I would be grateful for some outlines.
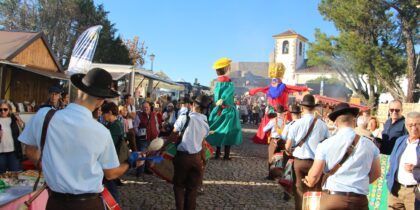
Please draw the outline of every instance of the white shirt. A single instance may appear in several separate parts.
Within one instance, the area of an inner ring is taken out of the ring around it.
[[[419,140],[414,141],[413,143],[409,143],[408,137],[407,139],[407,146],[400,158],[398,171],[397,178],[397,179],[400,184],[407,185],[416,185],[417,181],[415,180],[412,172],[409,172],[404,169],[405,163],[410,164],[417,165],[417,154],[416,149],[418,145],[419,141]]]
[[[369,174],[373,160],[379,159],[379,150],[369,138],[361,137],[353,152],[344,163],[336,172],[335,174],[329,177],[326,183],[322,186],[324,191],[325,190],[347,192],[352,192],[367,195],[369,192]],[[315,156],[315,160],[325,160],[325,165],[324,172],[329,172],[343,157],[350,145],[351,145],[356,134],[352,128],[348,127],[344,127],[339,129],[335,135],[327,139],[318,145]]]
[[[277,120],[275,118],[270,120],[268,124],[263,128],[263,132],[267,132],[267,131],[271,130],[271,137],[274,138],[281,138],[281,133],[280,135],[277,131],[277,127],[280,128],[282,128],[283,124],[283,117],[281,116],[282,117],[277,117]],[[277,121],[277,125],[276,126],[276,121]]]
[[[132,113],[132,112],[136,113],[136,111],[135,106],[127,104],[127,108],[128,114]],[[128,123],[128,129],[134,128],[133,127],[133,119],[129,118],[127,119]]]
[[[44,175],[50,189],[56,192],[76,194],[91,193],[98,193],[102,192],[103,169],[109,169],[118,167],[120,165],[113,141],[109,130],[92,117],[92,112],[86,108],[77,104],[71,103],[64,109],[56,112],[49,124],[42,160],[42,166]],[[40,148],[40,139],[45,116],[50,108],[43,108],[38,111],[27,124],[21,135],[18,138],[22,143],[35,146]]]
[[[311,133],[307,138],[303,145],[299,148],[298,145],[301,139],[305,136],[308,131],[311,124],[314,119],[314,114],[304,114],[301,119],[296,120],[294,124],[290,127],[289,132],[287,137],[292,140],[293,147],[296,147],[293,153],[293,156],[300,159],[314,159],[316,148],[318,145],[318,143],[324,140],[329,137],[328,127],[325,122],[319,119],[317,120]]]
[[[208,135],[209,131],[209,127],[207,122],[207,118],[205,115],[195,112],[189,113],[190,119],[188,126],[185,131],[182,140],[182,142],[178,145],[177,150],[187,152],[193,154],[200,152],[202,149],[202,142],[204,138]],[[174,125],[175,130],[181,132],[185,124],[187,119],[187,115],[181,115],[176,121]]]
[[[128,113],[136,112],[135,106],[133,105],[127,104],[127,109]]]
[[[0,146],[0,153],[11,152],[15,150],[14,147],[14,141],[12,136],[11,125],[11,118],[9,117],[5,117],[7,118],[0,118],[1,129],[2,131],[2,136]]]

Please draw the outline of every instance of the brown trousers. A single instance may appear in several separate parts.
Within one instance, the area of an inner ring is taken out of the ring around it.
[[[196,209],[196,202],[197,192],[198,188],[201,184],[203,176],[203,165],[200,153],[194,154],[187,154],[183,152],[178,151],[173,161],[174,167],[173,187],[175,196],[176,206],[176,210],[192,210]]]
[[[415,208],[415,198],[414,189],[416,188],[405,188],[395,181],[392,188],[391,192],[388,193],[388,209],[399,210],[414,210]]]
[[[104,210],[105,207],[102,198],[99,196],[95,198],[93,198],[82,200],[72,199],[53,197],[55,196],[50,196],[48,199],[47,203],[46,210],[75,210],[73,209],[82,210]]]
[[[321,210],[368,210],[368,200],[366,196],[355,196],[335,195],[331,195],[327,193],[323,192],[321,198]]]
[[[295,188],[294,192],[295,196],[295,209],[297,210],[301,210],[302,208],[302,203],[303,195],[305,192],[312,191],[321,191],[321,182],[319,181],[314,187],[310,188],[305,185],[302,181],[303,178],[308,175],[309,170],[313,164],[313,160],[302,160],[295,158],[294,161],[293,168],[294,166],[295,180]]]

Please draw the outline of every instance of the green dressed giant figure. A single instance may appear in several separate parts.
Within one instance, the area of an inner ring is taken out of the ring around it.
[[[209,117],[209,123],[211,134],[207,138],[208,143],[217,147],[215,159],[220,159],[221,147],[225,145],[224,158],[226,160],[230,160],[230,147],[233,145],[238,145],[242,143],[242,131],[239,118],[239,114],[235,107],[234,100],[234,84],[229,77],[225,75],[230,69],[231,60],[227,58],[222,58],[214,62],[213,69],[215,69],[218,76],[217,82],[214,89],[214,100],[216,103],[216,107],[212,111]]]

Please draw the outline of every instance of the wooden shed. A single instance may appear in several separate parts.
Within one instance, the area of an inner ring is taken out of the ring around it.
[[[52,85],[60,84],[60,81],[64,81],[68,80],[68,76],[64,74],[63,69],[50,48],[42,32],[38,33],[0,31],[0,98],[10,100],[16,103],[22,103],[26,101],[31,102],[35,102],[38,106],[46,101],[48,97],[48,88]]]

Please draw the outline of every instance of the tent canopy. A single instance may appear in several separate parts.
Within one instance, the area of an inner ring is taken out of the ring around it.
[[[326,97],[327,96],[314,95],[315,99],[319,101],[318,102],[324,103],[324,104],[326,103],[334,105],[338,105],[340,103],[348,103],[351,107],[355,107],[360,109],[360,111],[365,111],[371,109],[368,106],[360,105],[352,103],[346,102],[332,98]]]

